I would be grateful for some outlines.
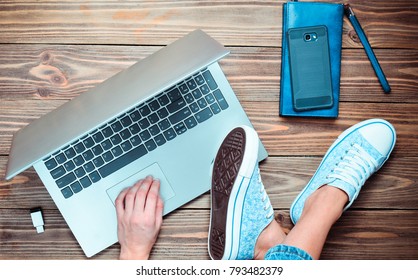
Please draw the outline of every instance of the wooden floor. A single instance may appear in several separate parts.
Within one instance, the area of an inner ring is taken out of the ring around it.
[[[34,170],[29,169],[9,181],[3,180],[13,133],[29,123],[178,38],[199,27],[230,49],[232,53],[220,62],[232,86],[271,156],[261,166],[262,177],[276,212],[276,217],[288,231],[292,227],[288,212],[291,203],[313,174],[328,147],[343,130],[360,121],[370,118],[385,118],[393,124],[397,131],[397,144],[390,159],[382,169],[367,182],[358,199],[332,229],[322,255],[322,259],[418,259],[418,2],[414,0],[399,1],[379,0],[350,0],[351,4],[369,39],[392,87],[392,94],[384,94],[360,43],[347,19],[344,23],[342,61],[340,113],[337,119],[282,118],[278,116],[281,55],[282,1],[107,1],[61,0],[62,1],[0,1],[0,259],[84,259],[84,255]],[[152,254],[152,259],[207,259],[207,236],[209,216],[209,195],[205,194],[165,218],[160,236]],[[31,223],[29,209],[38,205],[44,209],[45,233],[37,234]],[[98,259],[116,259],[121,248],[116,244],[94,257]]]

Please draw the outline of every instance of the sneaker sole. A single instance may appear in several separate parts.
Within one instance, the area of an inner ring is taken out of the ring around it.
[[[226,259],[236,259],[239,247],[239,237],[241,226],[241,217],[244,199],[246,193],[248,188],[249,182],[257,162],[259,138],[254,130],[248,127],[238,127],[231,131],[226,137],[221,145],[215,158],[212,175],[211,202],[211,207],[208,248],[210,257],[215,260]]]
[[[308,186],[316,175],[318,171],[321,167],[323,163],[327,158],[328,154],[332,152],[335,147],[349,135],[355,131],[361,128],[370,124],[377,123],[382,123],[388,126],[393,132],[394,136],[394,140],[391,147],[389,154],[390,155],[394,148],[396,141],[396,133],[394,127],[388,122],[382,119],[369,119],[356,124],[347,129],[339,135],[337,139],[333,143],[327,151],[322,160],[317,170],[310,180],[307,185]],[[297,224],[296,223],[293,213],[293,208],[298,202],[298,201],[305,191],[307,191],[306,186],[299,194],[296,198],[292,204],[290,208],[290,214],[293,224]],[[388,156],[381,166],[388,160],[389,156]]]

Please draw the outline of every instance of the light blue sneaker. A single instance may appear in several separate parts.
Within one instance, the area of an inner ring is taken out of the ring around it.
[[[380,119],[370,119],[357,124],[344,131],[331,146],[325,155],[316,172],[305,188],[301,192],[292,204],[290,210],[290,215],[294,224],[296,224],[302,213],[306,199],[316,190],[320,187],[326,185],[333,186],[342,190],[347,193],[349,200],[343,211],[348,209],[357,197],[366,180],[374,173],[381,168],[388,158],[395,145],[396,139],[396,133],[394,127],[387,121]]]
[[[243,126],[234,129],[227,135],[220,147],[214,162],[212,177],[211,200],[211,214],[208,238],[208,249],[210,257],[215,260],[224,259],[253,259],[255,245],[259,235],[263,230],[274,218],[274,212],[261,180],[257,159],[259,140],[257,133],[251,127]]]

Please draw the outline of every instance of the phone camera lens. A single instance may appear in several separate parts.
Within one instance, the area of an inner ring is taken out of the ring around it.
[[[310,34],[306,34],[305,36],[305,40],[308,41],[312,40],[311,39],[311,35]]]

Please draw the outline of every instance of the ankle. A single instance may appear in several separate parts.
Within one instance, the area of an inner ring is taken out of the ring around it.
[[[302,215],[312,211],[318,212],[322,215],[320,216],[326,218],[334,223],[335,223],[343,213],[344,206],[348,203],[348,198],[347,194],[343,191],[337,188],[328,185],[324,185],[311,194],[306,200]]]
[[[284,231],[278,222],[274,218],[273,221],[262,231],[257,240],[254,251],[254,260],[263,260],[265,255],[269,249],[277,245],[282,243],[286,235]]]

